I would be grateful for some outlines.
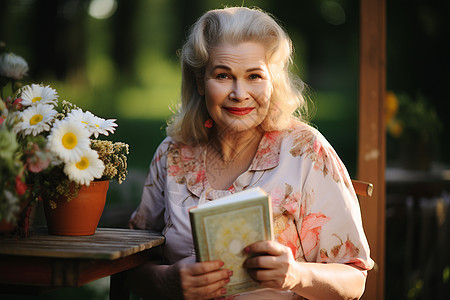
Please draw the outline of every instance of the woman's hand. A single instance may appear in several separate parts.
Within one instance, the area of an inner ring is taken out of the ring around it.
[[[251,244],[244,249],[245,252],[256,256],[247,259],[244,263],[244,267],[248,269],[249,273],[252,278],[263,286],[266,287],[285,290],[292,289],[299,283],[300,277],[300,266],[293,256],[291,249],[276,242],[270,241],[262,241]]]
[[[199,262],[189,263],[185,261],[181,261],[178,266],[182,291],[185,299],[206,299],[223,296],[226,292],[225,286],[230,280],[230,276],[232,275],[232,271],[220,268],[225,264],[221,261]]]

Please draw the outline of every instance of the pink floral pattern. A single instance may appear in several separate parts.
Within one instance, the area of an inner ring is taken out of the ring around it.
[[[297,132],[295,134],[294,144],[290,151],[291,155],[295,157],[306,155],[313,161],[313,166],[314,170],[323,172],[323,176],[331,175],[334,181],[339,182],[342,178],[347,188],[351,185],[350,184],[345,175],[345,168],[333,149],[329,146],[324,146],[322,142],[314,131],[305,129]]]
[[[186,184],[189,190],[197,196],[199,196],[204,189],[207,181],[206,174],[206,170],[204,167],[204,149],[197,147],[192,147],[185,145],[179,145],[171,142],[167,154],[167,169],[168,175],[175,178],[175,182],[179,184]]]
[[[299,255],[300,241],[294,219],[286,214],[282,214],[274,218],[274,236],[275,240],[284,245],[290,248],[295,258]]]
[[[301,239],[305,256],[309,256],[312,251],[316,248],[319,243],[320,239],[320,235],[322,228],[322,226],[326,224],[330,219],[330,218],[320,213],[312,213],[304,218],[301,228],[300,233],[300,239]]]
[[[336,262],[341,262],[352,263],[358,266],[362,265],[358,262],[360,261],[353,259],[358,256],[360,250],[355,245],[349,238],[344,242],[342,240],[337,234],[332,234],[338,239],[338,243],[333,247],[331,249],[330,253],[328,253],[327,249],[321,249],[320,252],[321,259],[323,262],[327,262],[331,261]]]
[[[171,144],[168,153],[168,175],[176,178],[176,182],[179,184],[186,184],[186,175],[190,173],[196,173],[195,178],[202,178],[202,176],[198,174],[199,172],[204,174],[200,168],[200,165],[195,163],[196,161],[195,151],[191,147],[184,145]],[[197,181],[193,183],[194,185]]]
[[[256,154],[251,168],[255,170],[263,170],[271,168],[277,165],[279,161],[279,147],[281,144],[281,139],[285,136],[285,132],[274,131],[272,132],[267,132],[264,137],[260,143],[258,150]]]
[[[358,201],[351,189],[350,179],[344,166],[333,149],[321,134],[306,124],[296,123],[288,130],[281,132],[267,132],[262,139],[253,161],[248,170],[239,176],[228,190],[213,190],[209,184],[205,170],[205,150],[203,146],[192,147],[175,143],[171,138],[167,138],[160,146],[150,167],[141,203],[129,223],[136,228],[143,228],[153,230],[161,230],[160,223],[166,237],[164,254],[170,264],[182,258],[194,253],[187,209],[198,204],[200,199],[213,200],[228,194],[258,186],[267,191],[272,199],[274,239],[289,248],[298,261],[333,262],[352,264],[366,270],[372,269],[374,262],[370,259],[368,244],[365,238],[359,213]],[[186,199],[181,208],[180,199]]]

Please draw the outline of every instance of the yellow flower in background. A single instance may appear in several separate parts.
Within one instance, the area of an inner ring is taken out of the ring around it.
[[[399,111],[399,101],[395,93],[391,91],[387,91],[385,101],[385,119],[387,131],[395,138],[399,138],[403,132],[404,127],[402,122],[397,119],[397,115]]]
[[[385,103],[385,118],[386,124],[389,124],[393,119],[396,115],[398,111],[399,105],[397,97],[394,92],[390,91],[389,90],[386,94]]]
[[[442,127],[441,122],[435,109],[425,97],[419,94],[413,97],[404,92],[396,92],[389,91],[386,93],[385,104],[385,113],[386,129],[390,136],[397,138],[402,138],[406,137],[410,139],[417,139],[417,141],[426,142],[434,141],[435,144],[439,138],[438,135]]]
[[[396,138],[400,137],[403,132],[403,126],[402,122],[394,119],[389,122],[387,128],[388,131],[392,136]]]

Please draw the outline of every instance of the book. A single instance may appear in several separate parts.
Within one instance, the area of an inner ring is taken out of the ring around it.
[[[273,239],[272,210],[270,198],[265,191],[260,188],[253,188],[221,198],[200,205],[196,208],[190,210],[190,219],[194,243],[196,251],[197,261],[223,260],[224,264],[223,268],[232,270],[233,274],[230,278],[230,282],[226,285],[227,295],[246,292],[263,288],[251,278],[242,263],[250,256],[243,251],[245,247],[254,242]]]

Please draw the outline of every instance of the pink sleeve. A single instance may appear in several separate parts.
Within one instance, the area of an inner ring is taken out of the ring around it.
[[[316,262],[330,262],[350,264],[364,270],[369,270],[373,267],[374,263],[370,257],[370,252],[368,244],[363,228],[358,200],[352,186],[350,178],[346,169],[334,150],[319,133],[315,138],[313,150],[316,154],[304,158],[310,162],[306,164],[309,168],[307,178],[304,185],[302,195],[303,214],[297,224],[300,240],[306,260]]]

